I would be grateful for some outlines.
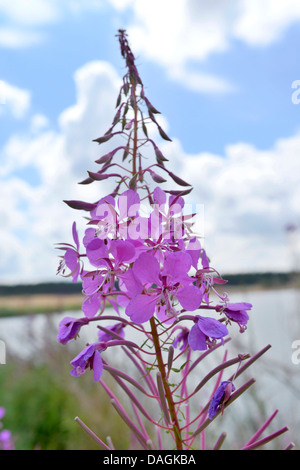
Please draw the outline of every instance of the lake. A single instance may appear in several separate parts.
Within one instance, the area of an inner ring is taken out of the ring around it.
[[[299,448],[297,441],[300,436],[300,306],[300,289],[284,289],[254,290],[231,290],[230,301],[245,301],[253,304],[253,309],[250,313],[250,319],[247,330],[243,334],[239,333],[237,325],[233,325],[230,334],[232,338],[232,346],[237,352],[254,354],[270,343],[272,348],[258,361],[250,368],[252,376],[256,378],[256,385],[259,395],[265,402],[270,414],[278,407],[277,429],[287,424],[290,428],[289,439],[294,441]],[[22,354],[22,357],[30,357],[36,355],[37,351],[42,348],[44,344],[42,332],[48,325],[49,315],[38,314],[33,316],[23,317],[12,317],[0,318],[0,340],[4,341],[6,346],[7,361],[15,354]],[[81,337],[83,341],[95,342],[95,325],[91,324]],[[60,314],[51,314],[51,323],[57,326],[61,318],[68,315],[73,316],[83,316],[79,311]]]

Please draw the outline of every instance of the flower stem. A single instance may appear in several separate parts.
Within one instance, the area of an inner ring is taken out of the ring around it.
[[[182,441],[180,430],[174,403],[171,391],[168,382],[167,375],[165,367],[163,360],[155,320],[153,316],[150,320],[152,336],[157,358],[158,367],[160,372],[165,394],[166,399],[169,409],[170,416],[173,424],[173,428],[176,445],[176,450],[183,450],[183,446]]]
[[[132,91],[134,110],[134,121],[133,142],[132,163],[132,176],[135,176],[136,172],[136,164],[137,154],[138,134],[138,121],[137,117],[138,111],[137,103],[136,90],[136,84],[134,80],[132,80]]]

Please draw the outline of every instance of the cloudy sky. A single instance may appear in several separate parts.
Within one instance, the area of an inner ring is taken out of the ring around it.
[[[204,244],[215,268],[222,273],[288,270],[294,266],[297,247],[297,231],[287,233],[286,225],[300,226],[300,2],[295,0],[151,0],[15,0],[0,0],[0,161],[0,240],[1,244],[0,283],[55,281],[58,258],[54,246],[56,242],[71,241],[71,225],[74,218],[84,228],[82,215],[64,205],[63,199],[94,200],[108,189],[105,185],[78,185],[107,147],[99,147],[91,141],[110,127],[124,67],[115,35],[119,27],[127,30],[149,100],[162,112],[161,121],[173,142],[156,141],[170,161],[168,168],[191,183],[194,189],[187,200],[204,208]]]

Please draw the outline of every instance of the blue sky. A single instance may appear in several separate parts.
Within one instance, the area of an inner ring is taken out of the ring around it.
[[[56,254],[53,250],[53,243],[68,240],[73,213],[60,202],[79,194],[76,183],[84,177],[99,151],[91,142],[101,129],[108,129],[124,67],[115,35],[119,27],[126,28],[149,99],[162,112],[163,122],[173,143],[162,142],[163,149],[170,158],[170,165],[194,185],[193,201],[205,206],[205,241],[218,268],[224,272],[280,270],[289,270],[299,249],[296,233],[286,235],[284,228],[287,223],[300,224],[299,196],[300,106],[292,102],[292,83],[299,79],[300,7],[297,0],[282,2],[266,0],[213,0],[154,1],[149,5],[141,0],[89,0],[82,2],[75,0],[18,0],[14,2],[0,0],[0,48],[1,68],[0,77],[5,103],[0,105],[0,149],[1,169],[0,212],[3,222],[0,230],[1,246],[6,246],[0,269],[0,283],[39,280],[55,280]]]

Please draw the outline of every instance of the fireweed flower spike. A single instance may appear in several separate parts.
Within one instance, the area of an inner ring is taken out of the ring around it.
[[[149,320],[156,311],[158,318],[176,317],[177,314],[175,306],[178,300],[183,309],[194,311],[200,306],[202,296],[200,291],[192,284],[192,280],[187,274],[191,267],[191,258],[187,253],[177,252],[168,254],[165,259],[163,269],[161,269],[157,260],[150,254],[142,254],[134,264],[132,268],[133,274],[140,284],[142,292],[135,296],[129,303],[126,309],[126,313],[135,323],[142,323]]]
[[[244,302],[232,303],[227,294],[218,292],[218,286],[227,283],[211,264],[209,255],[201,244],[201,239],[194,230],[195,213],[189,213],[185,198],[193,189],[190,184],[167,168],[168,161],[151,135],[157,130],[159,139],[171,141],[156,118],[159,112],[148,98],[124,29],[117,34],[126,69],[116,104],[115,116],[108,130],[93,141],[99,145],[111,143],[117,136],[117,146],[97,157],[98,171],[88,171],[88,175],[80,184],[98,184],[109,179],[114,181],[111,192],[92,202],[75,200],[65,201],[70,208],[84,211],[87,223],[82,241],[79,240],[76,224],[72,227],[73,243],[58,244],[58,248],[64,252],[58,270],[58,274],[82,281],[82,318],[65,317],[59,324],[58,340],[63,344],[78,342],[80,330],[89,324],[96,324],[98,341],[84,347],[71,362],[71,376],[79,377],[91,369],[95,380],[112,401],[112,412],[119,413],[130,433],[134,433],[141,448],[149,448],[150,427],[152,427],[150,448],[184,450],[198,447],[195,438],[200,434],[201,448],[209,447],[204,431],[220,408],[226,407],[226,413],[234,412],[230,404],[256,382],[252,378],[235,390],[232,381],[221,381],[222,372],[237,362],[236,358],[219,362],[214,352],[228,346],[231,323],[238,323],[241,332],[245,330],[252,305]],[[105,381],[108,373],[126,395],[127,404],[123,406]],[[236,378],[267,350],[259,352],[240,368]],[[206,384],[211,385],[215,379],[212,402],[206,403]],[[202,366],[207,357],[217,362],[208,374]],[[133,416],[125,407],[132,403]],[[237,355],[244,361],[249,355]],[[247,441],[254,445],[256,441],[250,437]],[[115,449],[118,445],[117,438],[113,438]],[[279,434],[272,433],[270,440]]]

